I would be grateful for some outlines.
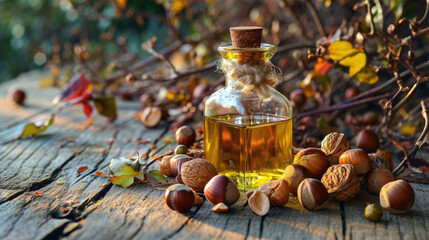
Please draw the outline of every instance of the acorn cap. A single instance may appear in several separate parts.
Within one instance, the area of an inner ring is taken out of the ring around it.
[[[260,48],[261,44],[262,34],[262,27],[252,26],[242,26],[240,27],[231,27],[230,30],[231,38],[233,46],[233,48]]]

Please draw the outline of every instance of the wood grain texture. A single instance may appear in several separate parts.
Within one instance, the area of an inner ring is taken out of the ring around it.
[[[149,159],[174,149],[176,143],[166,143],[164,139],[174,139],[174,133],[168,130],[166,122],[157,128],[147,129],[133,119],[135,113],[140,107],[138,103],[118,101],[119,117],[113,124],[105,124],[106,120],[94,113],[96,123],[85,130],[81,130],[81,126],[86,120],[79,105],[61,113],[56,117],[55,122],[45,133],[16,141],[10,141],[12,131],[37,115],[50,113],[51,109],[50,102],[60,90],[55,88],[39,90],[36,83],[44,73],[38,72],[31,72],[0,86],[0,223],[0,239],[197,239],[427,239],[429,226],[428,184],[412,184],[416,192],[416,202],[412,211],[404,215],[385,214],[383,221],[376,223],[368,222],[363,216],[364,202],[378,202],[378,197],[363,191],[352,201],[345,204],[343,221],[338,203],[330,202],[325,210],[314,212],[303,209],[294,195],[285,207],[274,208],[264,217],[257,216],[250,209],[244,196],[232,207],[230,213],[216,214],[211,211],[213,205],[204,199],[203,205],[192,208],[190,212],[182,214],[169,209],[163,201],[164,191],[155,189],[146,184],[138,184],[125,189],[108,183],[107,178],[95,175],[96,170],[107,173],[107,168],[112,157],[135,156],[137,152],[147,155]],[[24,86],[29,96],[27,105],[17,108],[9,105],[5,99],[7,89],[13,85]],[[138,144],[134,139],[150,139],[150,143]],[[87,170],[79,174],[76,169],[83,166],[88,166]],[[156,162],[152,168],[156,168],[160,162]],[[157,145],[153,150],[150,145]],[[36,197],[35,191],[41,195]],[[61,186],[58,181],[64,182]]]

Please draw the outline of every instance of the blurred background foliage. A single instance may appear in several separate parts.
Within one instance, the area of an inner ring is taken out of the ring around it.
[[[73,45],[83,45],[90,48],[88,52],[108,55],[102,59],[105,63],[124,53],[134,54],[136,58],[147,58],[150,54],[140,48],[141,44],[154,36],[158,37],[155,49],[161,49],[175,41],[178,36],[173,36],[169,30],[170,23],[180,37],[205,43],[196,47],[196,52],[211,56],[204,61],[212,61],[218,57],[216,47],[222,41],[228,41],[228,27],[236,25],[259,25],[265,27],[264,36],[265,41],[277,45],[305,40],[316,40],[318,36],[317,29],[303,1],[286,0],[282,1],[268,0],[264,1],[254,0],[245,1],[213,0],[117,0],[113,1],[105,0],[0,0],[0,82],[8,80],[22,72],[51,65],[60,66],[74,62]],[[352,8],[357,1],[341,0],[337,1],[324,0],[313,1],[328,33],[332,33],[344,20],[348,21],[357,17]],[[397,19],[401,16],[415,16],[419,7],[425,1],[383,0],[383,4],[392,8],[392,16]],[[278,7],[282,5],[294,6],[293,12],[288,12],[288,8]],[[283,65],[291,65],[290,61],[283,59]],[[329,9],[326,5],[332,5]]]

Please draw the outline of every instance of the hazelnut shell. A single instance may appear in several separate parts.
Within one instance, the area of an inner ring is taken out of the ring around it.
[[[296,164],[291,164],[285,168],[285,171],[282,177],[282,179],[286,180],[288,183],[290,188],[290,192],[294,194],[297,194],[297,190],[299,185],[304,179],[308,177],[308,175],[307,171],[303,166]]]
[[[321,146],[321,150],[327,155],[328,159],[330,165],[337,164],[338,164],[339,156],[340,158],[341,154],[350,149],[350,144],[343,133],[334,132],[325,136],[325,137],[322,141]]]
[[[401,179],[402,180],[397,180],[393,182],[388,183],[383,186],[380,192],[380,204],[383,208],[392,213],[397,214],[403,214],[409,211],[412,207],[414,203],[414,197],[415,199],[414,191],[409,183]]]

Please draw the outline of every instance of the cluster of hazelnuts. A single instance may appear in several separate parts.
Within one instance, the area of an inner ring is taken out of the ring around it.
[[[412,208],[414,201],[414,192],[410,184],[403,180],[396,180],[392,173],[393,167],[391,154],[386,151],[377,151],[378,143],[370,146],[361,145],[365,150],[361,148],[351,149],[350,144],[343,133],[334,132],[327,135],[323,140],[320,148],[294,149],[294,163],[287,166],[281,179],[268,182],[264,184],[257,189],[247,192],[248,202],[249,207],[257,214],[262,216],[268,213],[270,207],[283,206],[287,204],[290,194],[295,194],[303,207],[309,210],[318,210],[324,207],[329,200],[341,202],[350,201],[359,193],[362,185],[366,185],[368,190],[375,194],[379,194],[381,206],[388,211],[396,214],[405,213]],[[180,212],[189,211],[192,206],[202,203],[202,198],[196,193],[204,193],[207,200],[215,205],[212,211],[219,212],[225,212],[240,198],[240,193],[235,183],[229,178],[218,173],[213,165],[205,159],[186,156],[187,147],[179,145],[175,151],[175,155],[164,157],[161,164],[161,172],[167,176],[176,176],[176,181],[180,183],[167,188],[164,198],[170,208]],[[377,206],[369,205],[366,213],[379,213]],[[376,221],[382,216],[378,214],[376,217],[368,215],[368,219]],[[361,133],[357,138],[366,137],[366,133]]]

